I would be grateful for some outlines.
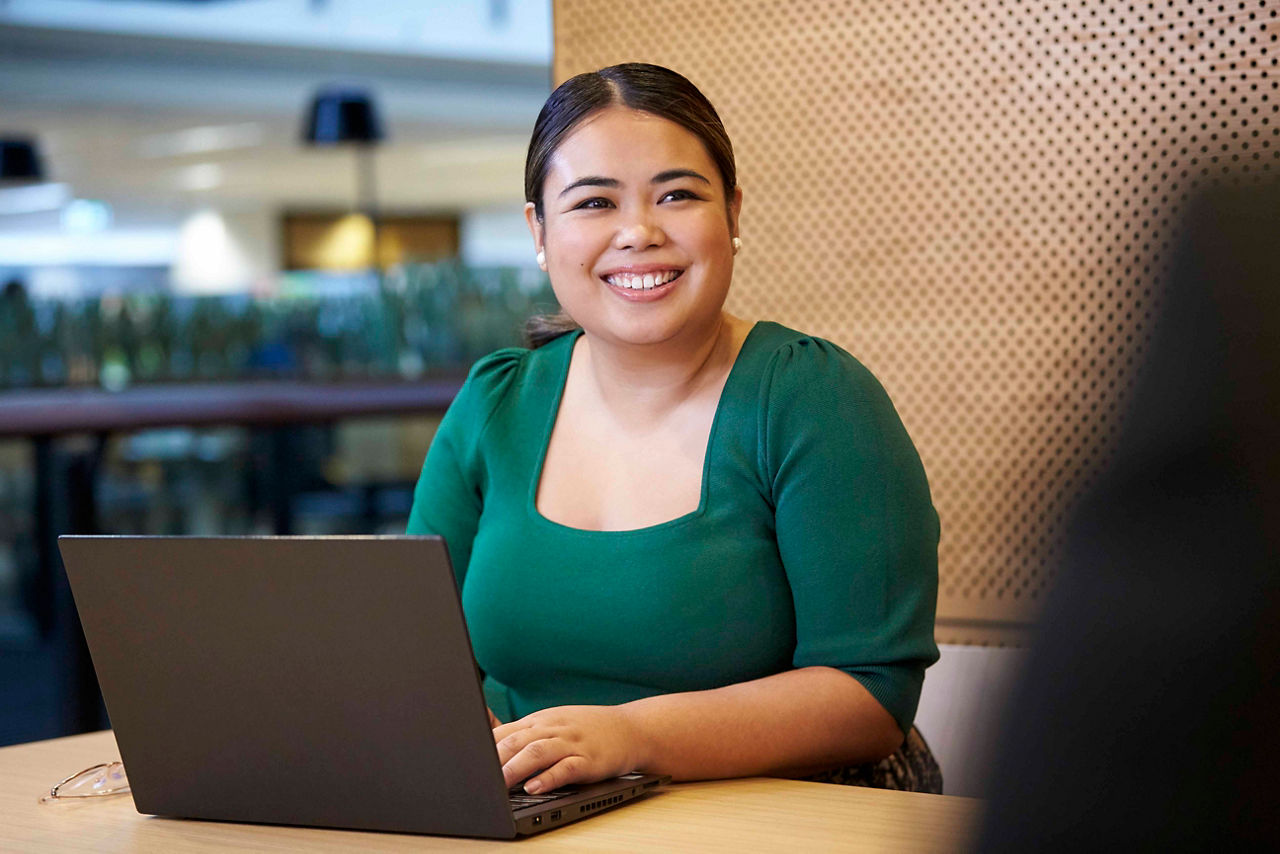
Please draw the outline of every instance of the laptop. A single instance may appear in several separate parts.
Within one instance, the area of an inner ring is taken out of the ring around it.
[[[456,586],[443,540],[437,537],[198,537],[60,536],[60,550],[138,812],[201,819],[498,838],[539,833],[594,815],[652,791],[670,778],[638,774],[531,796],[504,783]]]

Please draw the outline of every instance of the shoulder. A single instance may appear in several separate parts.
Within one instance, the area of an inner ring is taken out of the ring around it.
[[[843,348],[823,338],[798,332],[776,324],[766,324],[756,342],[759,383],[756,400],[761,459],[767,471],[778,471],[787,463],[801,459],[822,460],[821,465],[837,468],[852,461],[862,464],[901,456],[899,463],[914,455],[914,449],[890,396],[869,369]]]
[[[445,419],[446,425],[462,430],[464,434],[474,437],[479,435],[517,383],[529,354],[528,350],[513,347],[499,350],[482,357],[474,363],[451,405]]]
[[[895,496],[879,510],[909,506],[920,510],[936,541],[936,517],[932,515],[927,483],[918,453],[890,397],[873,373],[844,349],[827,340],[771,324],[762,343],[767,343],[758,396],[759,461],[772,485],[774,499],[781,502],[783,489],[789,484],[807,488],[817,481],[827,485],[825,495]]]
[[[507,392],[518,377],[530,351],[520,348],[512,347],[498,350],[479,359],[472,365],[455,401],[455,407],[491,409]]]
[[[458,411],[457,416],[473,421],[487,421],[511,399],[531,395],[538,396],[549,388],[553,388],[577,336],[567,334],[535,350],[518,347],[503,348],[481,358],[473,364],[451,408]]]
[[[490,353],[482,357],[472,364],[467,377],[469,383],[484,385],[490,385],[508,380],[516,373],[530,353],[528,349],[517,347],[508,347]]]
[[[754,358],[758,365],[762,397],[765,402],[799,398],[824,398],[834,394],[887,399],[882,386],[869,369],[843,348],[831,341],[770,322],[760,322],[757,326],[750,342],[755,351]]]

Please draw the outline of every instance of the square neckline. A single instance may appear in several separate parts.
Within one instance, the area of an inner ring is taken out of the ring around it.
[[[747,333],[730,369],[718,398],[703,457],[699,501],[695,509],[671,519],[638,528],[607,530],[579,528],[549,519],[536,507],[536,499],[549,449],[550,439],[558,418],[574,350],[584,330],[578,329],[568,334],[571,338],[559,369],[560,375],[540,439],[540,449],[531,480],[526,503],[527,515],[538,525],[570,534],[592,536],[631,536],[660,532],[688,524],[704,516],[707,509],[712,452],[718,437],[724,403],[742,364],[750,343],[762,325],[762,321],[755,321]]]

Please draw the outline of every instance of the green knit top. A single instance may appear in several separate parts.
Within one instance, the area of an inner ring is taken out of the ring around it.
[[[628,531],[584,531],[549,521],[534,506],[538,482],[578,333],[567,334],[534,351],[506,348],[477,361],[444,419],[427,455],[411,511],[408,533],[437,533],[446,539],[490,707],[506,722],[556,704],[619,704],[655,694],[709,689],[815,664],[835,667],[858,679],[907,732],[915,714],[925,668],[939,657],[933,636],[937,589],[938,522],[921,462],[889,398],[872,374],[839,346],[763,321],[750,331],[725,384],[709,436],[698,509],[661,524]]]

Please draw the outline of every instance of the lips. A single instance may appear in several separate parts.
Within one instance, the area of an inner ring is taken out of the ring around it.
[[[607,274],[600,277],[608,284],[616,288],[631,290],[650,290],[670,283],[679,278],[684,271],[679,268],[668,268],[640,271],[619,271]]]

